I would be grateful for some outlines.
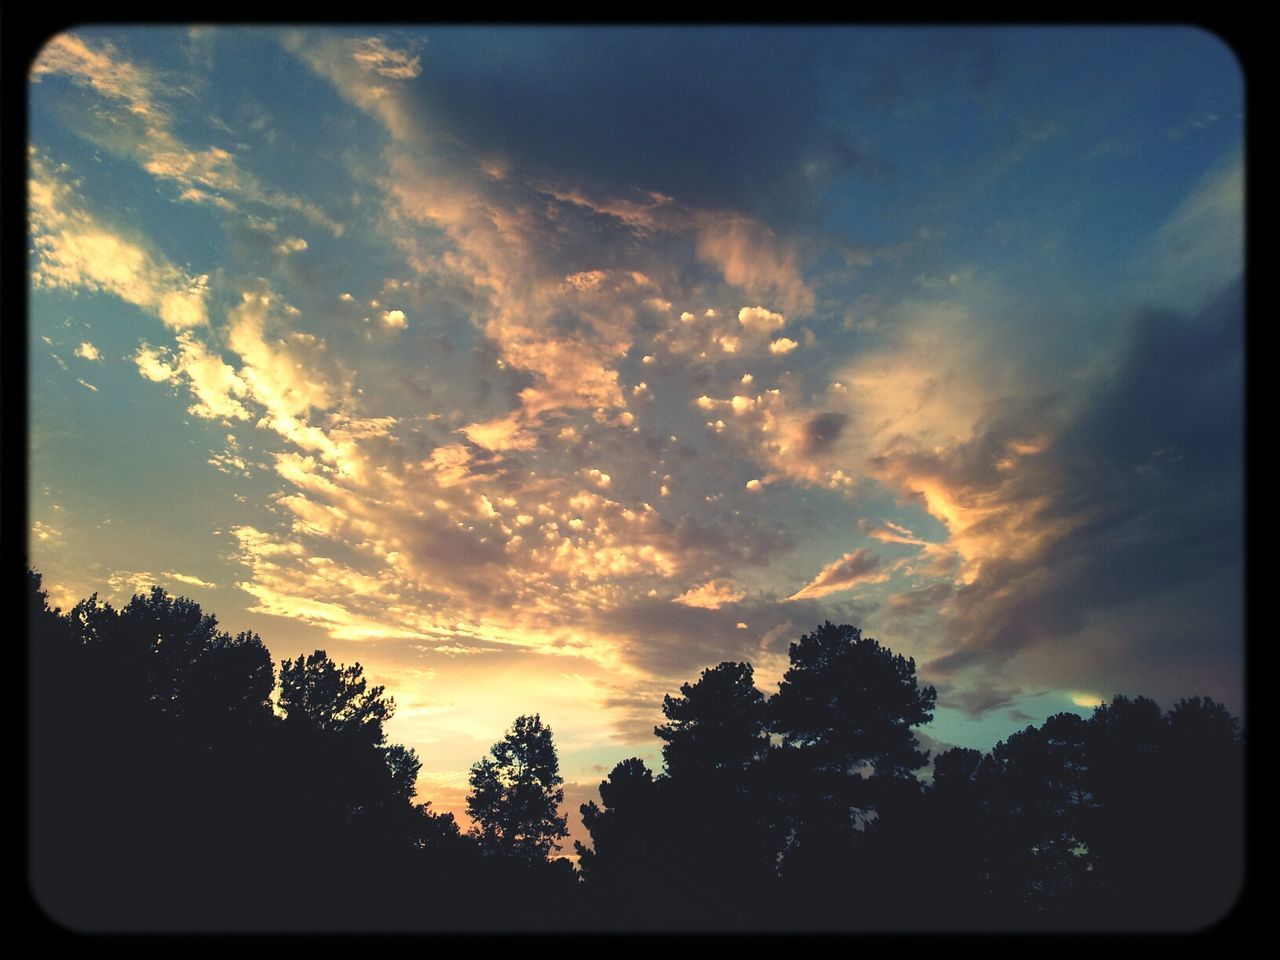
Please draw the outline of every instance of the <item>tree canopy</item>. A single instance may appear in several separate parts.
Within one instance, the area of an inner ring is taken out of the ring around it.
[[[895,655],[875,640],[862,637],[859,628],[827,622],[789,647],[790,665],[770,703],[773,730],[781,734],[786,745],[804,749],[815,765],[835,772],[851,772],[863,764],[870,764],[879,777],[899,777],[927,765],[928,754],[920,751],[910,728],[930,721],[937,694],[933,686],[918,687],[914,660]]]
[[[791,645],[791,665],[771,698],[756,688],[750,663],[727,661],[707,669],[662,702],[663,774],[655,776],[639,756],[619,762],[580,811],[593,844],[575,843],[581,871],[553,856],[569,830],[559,811],[565,792],[552,732],[537,714],[520,716],[470,772],[472,832],[414,799],[421,762],[413,750],[386,740],[394,702],[355,665],[337,664],[323,651],[281,662],[278,677],[266,647],[252,631],[230,636],[193,601],[153,589],[117,610],[94,595],[65,612],[50,610],[38,573],[28,572],[26,606],[31,657],[31,883],[42,905],[60,921],[98,929],[278,929],[281,921],[307,929],[417,925],[424,929],[939,929],[1195,929],[1229,911],[1243,881],[1243,733],[1239,719],[1210,698],[1183,699],[1167,712],[1147,698],[1118,696],[1086,716],[1062,712],[1008,736],[986,752],[958,747],[940,752],[929,769],[911,728],[929,720],[937,694],[917,682],[914,664],[846,625],[824,624]]]
[[[673,777],[710,776],[718,774],[740,774],[762,757],[768,745],[765,697],[755,686],[752,665],[739,662],[723,662],[715,667],[704,670],[697,682],[680,686],[681,697],[664,696],[662,711],[668,722],[655,728],[654,734],[664,741],[663,753],[667,774]]]
[[[316,729],[337,733],[353,733],[373,744],[382,744],[385,739],[384,724],[394,714],[394,700],[386,696],[383,686],[368,687],[361,665],[339,666],[330,659],[324,650],[317,650],[304,659],[300,654],[294,661],[284,660],[281,665],[279,705],[287,720],[306,723]]]
[[[470,776],[471,793],[467,798],[467,811],[475,822],[477,835],[487,849],[532,860],[546,859],[550,852],[559,849],[558,840],[568,835],[567,817],[557,812],[564,796],[552,731],[537,714],[518,716],[503,738],[492,746],[489,755],[472,766]]]

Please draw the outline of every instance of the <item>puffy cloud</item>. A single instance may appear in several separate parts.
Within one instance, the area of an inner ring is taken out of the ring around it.
[[[858,549],[825,566],[814,579],[788,598],[788,600],[813,599],[852,588],[863,583],[881,582],[888,579],[889,573],[882,569],[881,558],[865,549]]]
[[[53,541],[57,541],[61,539],[61,535],[60,531],[48,524],[35,519],[31,526],[31,536],[35,542]]]
[[[277,252],[285,256],[295,253],[307,250],[309,245],[305,239],[297,237],[288,237],[276,247]]]
[[[251,413],[240,400],[249,394],[250,388],[243,378],[215,352],[211,352],[204,344],[188,332],[178,336],[178,357],[170,378],[184,378],[198,402],[188,408],[191,413],[205,418],[251,420]],[[164,366],[156,361],[154,353],[144,345],[136,356],[140,371],[150,379],[156,379],[155,374],[163,371]]]
[[[460,430],[474,443],[489,450],[496,451],[530,449],[537,443],[537,434],[528,429],[528,421],[517,412],[489,421],[467,425]]]
[[[140,346],[133,358],[141,375],[145,378],[155,382],[165,382],[174,378],[177,372],[176,367],[170,364],[168,351],[161,349],[154,348],[144,342]]]
[[[786,323],[785,316],[758,306],[741,308],[738,314],[739,321],[742,325],[759,331],[769,332],[781,329]]]
[[[736,584],[730,579],[716,579],[691,588],[673,599],[671,602],[708,609],[716,609],[727,604],[738,602],[746,597],[746,592],[737,588]]]
[[[789,353],[798,347],[798,343],[790,338],[783,337],[773,340],[770,344],[769,348],[771,353],[777,355],[784,355]]]
[[[399,309],[391,309],[383,312],[381,316],[381,322],[390,329],[403,329],[407,327],[407,323],[405,315],[403,311]]]
[[[101,352],[91,343],[85,340],[75,349],[74,355],[93,362],[101,361]]]

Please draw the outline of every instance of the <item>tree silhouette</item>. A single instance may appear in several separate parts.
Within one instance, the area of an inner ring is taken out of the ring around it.
[[[936,693],[932,687],[918,687],[914,661],[892,653],[854,627],[827,622],[789,647],[791,665],[769,703],[772,730],[783,737],[781,747],[770,752],[768,774],[783,840],[781,873],[797,896],[796,906],[810,922],[823,922],[838,906],[843,877],[858,845],[865,845],[864,828],[884,809],[911,803],[921,787],[911,772],[927,764],[927,754],[920,751],[910,727],[930,721]],[[862,902],[870,904],[877,889],[872,871],[860,871],[855,878],[862,886]]]
[[[1049,717],[1041,727],[1030,726],[998,743],[980,769],[992,841],[988,856],[993,895],[1007,906],[1013,917],[1036,917],[1069,911],[1093,878],[1094,867],[1088,839],[1091,811],[1095,804],[1089,778],[1088,726],[1085,720],[1075,713],[1062,713]]]
[[[492,746],[490,755],[472,766],[470,776],[471,793],[467,798],[467,811],[476,823],[476,834],[486,849],[534,861],[546,859],[551,851],[560,849],[557,840],[568,835],[567,817],[557,812],[564,795],[551,729],[536,715],[518,717],[502,739]]]
[[[925,758],[910,728],[929,719],[936,693],[918,687],[913,664],[847,626],[824,625],[791,646],[791,665],[775,696],[765,702],[748,663],[722,662],[662,701],[664,772],[657,777],[636,757],[617,764],[581,813],[593,847],[577,844],[584,884],[567,860],[547,860],[567,831],[553,734],[537,715],[520,717],[471,773],[472,834],[413,798],[421,763],[413,750],[386,741],[394,704],[382,687],[368,685],[360,665],[337,665],[322,651],[280,664],[279,714],[270,707],[276,679],[269,651],[251,631],[231,637],[193,601],[154,589],[117,610],[94,595],[64,613],[50,609],[38,574],[28,570],[25,611],[31,655],[30,876],[39,901],[56,920],[87,929],[332,929],[537,930],[954,929],[1195,930],[1229,910],[1244,878],[1243,730],[1227,708],[1202,696],[1180,701],[1166,714],[1151,700],[1118,696],[1087,718],[1064,712],[1009,736],[986,753],[957,747],[937,755],[927,787],[915,775]],[[376,875],[376,884],[334,882],[358,875]]]
[[[385,696],[383,686],[368,688],[361,664],[337,666],[322,649],[304,658],[300,655],[295,661],[284,660],[281,665],[279,705],[287,721],[302,722],[317,730],[339,733],[351,733],[372,744],[382,744],[385,739],[383,725],[394,714],[394,699]]]
[[[717,776],[738,782],[747,768],[762,757],[768,746],[767,720],[764,695],[754,686],[752,666],[748,663],[722,662],[718,666],[704,670],[696,683],[681,685],[681,697],[664,696],[662,709],[668,723],[655,727],[655,735],[664,741],[663,754],[667,775],[673,778],[709,778]]]
[[[650,852],[659,832],[656,811],[655,784],[652,773],[639,758],[629,758],[618,763],[599,787],[603,808],[592,800],[580,806],[583,823],[593,839],[590,848],[575,840],[574,847],[579,856],[579,865],[587,881],[597,879]]]
[[[821,769],[848,774],[869,763],[878,777],[898,777],[925,766],[928,754],[920,752],[910,727],[930,722],[937,693],[933,687],[918,688],[914,660],[893,654],[874,640],[862,637],[859,628],[827,622],[789,647],[791,665],[770,702],[773,729],[783,735],[785,745],[803,749],[810,764]]]

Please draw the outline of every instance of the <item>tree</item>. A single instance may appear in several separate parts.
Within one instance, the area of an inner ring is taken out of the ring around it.
[[[518,717],[502,739],[492,746],[490,755],[472,766],[470,777],[471,794],[467,798],[467,811],[476,823],[474,832],[488,851],[505,853],[531,860],[545,860],[551,851],[560,849],[557,840],[568,835],[566,816],[556,813],[564,795],[552,731],[535,715]]]
[[[638,856],[653,852],[656,837],[655,786],[652,773],[639,758],[629,758],[618,763],[598,788],[604,808],[592,801],[582,804],[580,810],[584,825],[592,837],[592,847],[588,848],[579,841],[573,843],[584,875],[589,881]]]
[[[135,595],[120,612],[118,622],[119,640],[126,658],[142,657],[150,701],[164,711],[181,712],[181,699],[191,671],[196,663],[225,636],[218,631],[216,617],[204,613],[199,604],[187,597],[170,597],[160,586],[154,586],[148,595]]]
[[[761,758],[768,746],[765,697],[754,685],[751,663],[722,662],[718,666],[704,670],[696,683],[681,685],[681,697],[664,696],[662,711],[668,722],[655,728],[655,735],[664,741],[663,754],[667,773],[671,778],[695,777],[700,779],[717,776],[738,779],[749,766]]]
[[[270,698],[275,685],[274,667],[271,655],[257,635],[249,632],[242,632],[233,638],[225,634],[217,634],[204,652],[189,668],[182,692],[181,705],[184,714],[205,723],[214,723],[218,718],[258,722],[269,720],[272,714]]]
[[[340,667],[321,649],[304,658],[300,655],[295,661],[284,660],[281,665],[279,705],[287,720],[305,723],[317,730],[339,733],[354,733],[367,742],[380,745],[385,741],[384,723],[394,714],[394,699],[384,696],[385,688],[381,686],[368,687],[360,663]]]
[[[769,703],[774,731],[782,734],[786,746],[803,748],[811,764],[828,771],[847,774],[868,763],[879,778],[900,777],[926,765],[928,754],[920,751],[910,727],[930,722],[936,698],[934,687],[918,687],[914,660],[895,655],[872,638],[862,638],[859,628],[827,622],[789,647],[791,665]]]
[[[918,687],[914,661],[892,653],[854,627],[827,622],[789,647],[791,665],[769,703],[772,730],[783,737],[781,747],[770,751],[769,774],[783,837],[782,874],[801,892],[802,909],[820,914],[835,909],[849,858],[867,843],[866,828],[882,811],[912,804],[921,787],[912,772],[928,762],[910,728],[931,720],[936,693],[932,687]],[[860,873],[862,902],[875,892],[874,873]]]

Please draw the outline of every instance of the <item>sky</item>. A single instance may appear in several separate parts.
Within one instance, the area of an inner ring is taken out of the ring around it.
[[[318,649],[363,668],[398,704],[387,732],[423,759],[418,798],[464,818],[468,770],[519,714],[538,713],[556,734],[572,835],[587,840],[576,810],[618,760],[636,755],[660,771],[661,699],[721,660],[748,660],[764,693],[775,692],[793,642],[826,620],[852,624],[914,662],[939,699],[922,745],[988,748],[1021,727],[1125,693],[1161,702],[1208,694],[1244,715],[1243,75],[1228,46],[1194,28],[480,28],[84,27],[50,38],[29,69],[29,555],[62,609],[94,592],[118,606],[153,584],[196,600],[229,631],[255,630],[278,660]]]

